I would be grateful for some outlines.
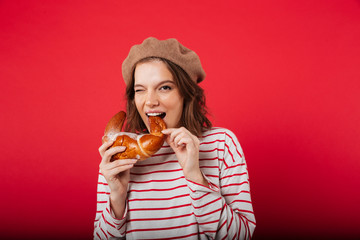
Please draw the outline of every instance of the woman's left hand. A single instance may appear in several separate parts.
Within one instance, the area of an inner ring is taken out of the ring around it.
[[[181,166],[183,170],[185,177],[190,180],[204,185],[208,185],[201,172],[199,165],[199,147],[200,143],[199,139],[184,127],[178,128],[172,128],[166,129],[162,131],[164,134],[168,135],[166,139],[167,142],[174,151]]]

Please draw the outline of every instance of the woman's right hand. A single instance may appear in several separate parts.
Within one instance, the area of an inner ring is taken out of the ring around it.
[[[116,207],[114,206],[124,205],[126,198],[128,185],[130,178],[130,168],[132,168],[137,161],[137,159],[125,159],[110,161],[113,155],[117,153],[125,151],[126,147],[120,146],[110,148],[114,141],[107,141],[102,144],[99,148],[99,152],[102,158],[100,165],[99,165],[101,174],[102,173],[106,180],[110,189],[110,198],[111,204],[116,216],[121,214],[124,206],[120,207],[119,211],[116,211]],[[116,215],[116,212],[120,213]]]

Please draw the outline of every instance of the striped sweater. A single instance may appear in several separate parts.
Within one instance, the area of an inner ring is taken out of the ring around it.
[[[201,170],[210,187],[201,185],[186,179],[173,151],[166,142],[154,156],[144,161],[137,162],[131,170],[126,209],[123,218],[119,219],[115,218],[110,208],[109,199],[110,190],[103,175],[99,172],[97,198],[97,209],[94,227],[94,239],[222,239],[250,239],[256,226],[251,200],[248,174],[245,159],[240,145],[235,135],[229,130],[222,128],[214,128],[205,132],[200,140],[199,162]]]

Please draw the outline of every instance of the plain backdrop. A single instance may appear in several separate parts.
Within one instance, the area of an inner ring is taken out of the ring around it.
[[[98,151],[105,125],[113,114],[124,108],[124,84],[121,73],[121,65],[131,46],[150,36],[162,39],[174,37],[187,47],[197,52],[208,76],[201,85],[205,90],[211,120],[215,126],[229,128],[236,134],[244,150],[249,170],[253,205],[257,222],[254,239],[349,239],[359,237],[360,187],[360,2],[355,0],[251,1],[239,0],[225,1],[165,1],[161,0],[145,1],[100,0],[96,1],[65,0],[59,1],[35,1],[1,0],[0,5],[0,113],[1,203],[0,239],[91,239],[95,214],[97,177],[100,158]]]

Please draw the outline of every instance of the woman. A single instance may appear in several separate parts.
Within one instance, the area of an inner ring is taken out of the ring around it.
[[[98,186],[98,199],[94,235],[94,239],[124,238],[133,239],[250,239],[256,226],[252,207],[246,162],[238,140],[232,132],[223,128],[213,128],[206,116],[205,99],[203,91],[197,84],[206,77],[197,54],[186,48],[174,39],[160,41],[154,38],[147,38],[142,44],[133,46],[122,67],[124,80],[127,86],[127,121],[126,130],[132,132],[146,132],[149,128],[147,118],[151,115],[158,115],[163,118],[168,128],[162,132],[167,135],[166,142],[156,154],[144,161],[129,159],[110,162],[112,155],[124,151],[125,147],[109,148],[113,142],[105,142],[99,149],[101,159]]]

